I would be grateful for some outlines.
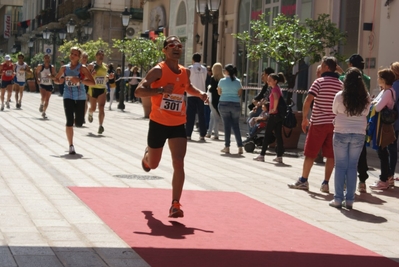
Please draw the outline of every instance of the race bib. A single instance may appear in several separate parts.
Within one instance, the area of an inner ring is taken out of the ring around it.
[[[76,87],[80,86],[80,82],[75,82],[77,83],[72,82],[72,80],[73,76],[66,76],[65,79],[65,85],[69,87]]]
[[[13,75],[13,71],[11,70],[7,70],[5,73],[6,76],[12,76]]]
[[[42,84],[49,84],[50,82],[50,78],[42,78],[41,81]]]
[[[105,85],[105,77],[96,77],[95,80],[96,85]]]
[[[163,97],[160,107],[162,110],[166,110],[176,112],[181,112],[182,110],[183,103],[184,99],[184,95],[177,94],[173,94],[167,95],[169,94],[164,94]]]

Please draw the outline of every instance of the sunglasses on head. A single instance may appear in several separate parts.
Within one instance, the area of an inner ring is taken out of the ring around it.
[[[170,47],[168,48],[173,48],[178,47],[176,48],[182,49],[183,45],[179,43],[168,43],[165,47],[165,48]]]

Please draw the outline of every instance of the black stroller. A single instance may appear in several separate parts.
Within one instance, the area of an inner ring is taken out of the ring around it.
[[[258,125],[256,132],[252,137],[250,136],[243,142],[245,151],[251,153],[257,148],[262,147],[264,138],[264,132],[266,127],[266,123],[265,123]],[[271,139],[269,144],[271,144],[275,142],[275,137],[273,134],[273,137]]]

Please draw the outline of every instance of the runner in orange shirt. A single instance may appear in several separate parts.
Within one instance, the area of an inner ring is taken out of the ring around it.
[[[158,167],[162,154],[164,145],[167,139],[171,154],[173,163],[172,198],[172,205],[169,211],[169,217],[177,218],[184,217],[184,213],[180,208],[180,199],[182,192],[185,178],[184,167],[184,158],[186,153],[187,139],[185,128],[186,118],[186,106],[184,100],[184,92],[200,97],[203,101],[207,101],[207,94],[194,87],[191,83],[190,78],[190,70],[178,64],[179,60],[181,56],[183,47],[178,37],[174,36],[170,36],[165,39],[162,50],[165,55],[165,60],[150,70],[146,76],[140,83],[135,92],[135,97],[151,97],[152,107],[147,141],[148,143],[142,162],[143,169],[147,172]]]

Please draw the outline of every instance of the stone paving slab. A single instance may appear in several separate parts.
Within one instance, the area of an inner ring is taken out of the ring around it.
[[[55,266],[149,266],[140,257],[69,190],[69,186],[159,188],[170,189],[172,168],[170,154],[166,144],[162,160],[158,169],[149,173],[143,173],[140,163],[146,143],[148,120],[142,118],[143,111],[140,104],[127,103],[125,112],[106,109],[103,135],[98,135],[98,112],[94,113],[94,122],[75,129],[74,142],[77,156],[68,156],[68,145],[65,135],[65,120],[62,99],[53,93],[47,113],[49,119],[43,120],[39,111],[40,94],[25,92],[21,110],[16,110],[13,101],[11,109],[0,113],[0,226],[0,266],[12,267]],[[399,248],[397,238],[399,234],[399,188],[380,193],[374,192],[357,196],[353,212],[340,211],[327,206],[333,195],[321,193],[319,187],[324,175],[324,165],[315,164],[311,171],[309,192],[288,189],[286,184],[295,181],[301,172],[303,160],[301,151],[305,136],[301,136],[298,150],[292,152],[289,157],[285,157],[282,165],[272,163],[273,151],[267,154],[265,163],[252,161],[253,153],[224,155],[219,152],[224,146],[223,140],[210,140],[198,142],[198,133],[194,132],[188,146],[185,164],[186,178],[185,189],[239,192],[306,222],[399,262]],[[379,177],[379,162],[376,151],[368,150],[368,159],[371,166],[369,184]],[[246,132],[247,126],[242,124],[242,133]],[[236,149],[233,141],[231,151],[235,153]],[[195,211],[185,210],[187,216]],[[332,182],[330,191],[334,192]]]

